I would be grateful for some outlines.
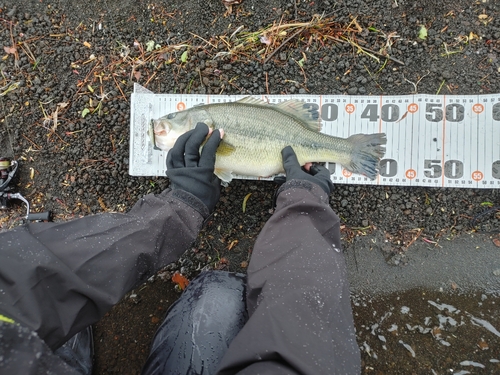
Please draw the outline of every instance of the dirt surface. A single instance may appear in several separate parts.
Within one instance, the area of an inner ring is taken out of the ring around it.
[[[31,202],[33,212],[51,210],[55,221],[106,211],[127,211],[142,195],[168,187],[168,178],[139,178],[128,176],[130,96],[135,81],[157,93],[262,94],[339,94],[390,95],[418,93],[441,94],[477,94],[500,93],[500,4],[494,0],[416,1],[396,0],[374,1],[349,0],[335,1],[246,0],[229,15],[220,1],[100,1],[0,0],[0,41],[3,52],[0,62],[0,145],[3,156],[13,157],[21,163],[16,188]],[[500,330],[500,320],[495,293],[500,266],[478,251],[476,259],[464,258],[458,276],[434,283],[417,284],[387,292],[366,288],[353,289],[353,305],[359,342],[363,357],[363,374],[399,374],[500,373],[500,336],[480,322],[485,321]],[[345,186],[337,186],[330,203],[342,219],[344,248],[351,266],[357,268],[372,251],[384,259],[372,272],[383,272],[388,263],[401,273],[413,274],[409,266],[416,258],[439,250],[444,242],[451,242],[451,250],[435,261],[447,275],[447,259],[463,259],[452,248],[464,245],[454,237],[468,236],[470,251],[476,251],[476,240],[493,252],[498,243],[500,190],[492,190]],[[203,267],[245,272],[256,236],[270,215],[275,184],[271,182],[234,181],[223,192],[215,213],[185,256],[129,295],[95,326],[96,358],[94,374],[138,374],[147,355],[153,332],[179,293],[170,277],[177,270],[191,280]],[[259,38],[245,39],[242,32],[256,32],[271,25],[287,25],[298,22],[309,24],[300,31],[289,29],[286,34],[271,34],[271,45],[262,44]],[[1,231],[19,223],[24,210],[12,200],[7,211],[0,213]],[[472,263],[486,267],[489,278],[466,289],[460,277],[470,268],[481,274],[482,267],[467,267]],[[425,40],[418,37],[423,25],[428,32]],[[249,193],[246,212],[242,213],[242,202]],[[352,271],[353,285],[359,285],[356,273]],[[427,278],[424,267],[418,277]]]

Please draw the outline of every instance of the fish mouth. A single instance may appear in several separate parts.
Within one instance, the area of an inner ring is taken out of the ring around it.
[[[159,132],[155,131],[155,120],[151,119],[150,124],[147,134],[148,133],[150,140],[154,150],[161,150],[156,144],[156,136],[161,134],[161,132]],[[165,130],[162,131],[166,134],[163,135],[166,135],[167,134]]]
[[[164,136],[168,135],[168,132],[166,130],[163,130],[159,131],[155,131],[153,132],[155,136]]]

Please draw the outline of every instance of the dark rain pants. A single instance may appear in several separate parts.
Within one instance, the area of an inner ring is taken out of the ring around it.
[[[55,374],[72,373],[51,352],[76,333],[99,320],[123,295],[143,282],[161,267],[177,259],[195,239],[208,212],[201,202],[187,193],[166,191],[158,196],[146,196],[127,214],[105,214],[86,217],[65,223],[33,224],[0,234],[0,314],[15,320],[20,326],[0,321],[0,357],[9,353],[9,358],[0,362],[0,370],[11,369],[17,373],[41,373],[50,368]],[[293,180],[282,186],[276,211],[264,228],[255,245],[248,271],[246,286],[246,303],[248,319],[241,329],[237,327],[219,365],[218,374],[358,374],[360,370],[359,350],[356,343],[344,260],[340,248],[339,219],[329,206],[326,194],[317,185]],[[160,342],[157,334],[152,348]],[[193,318],[192,327],[199,326]],[[159,356],[168,355],[160,351]]]

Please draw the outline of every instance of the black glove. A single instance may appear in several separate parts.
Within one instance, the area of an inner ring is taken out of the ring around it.
[[[207,207],[210,213],[213,211],[220,196],[220,180],[214,175],[215,155],[216,151],[221,139],[219,129],[213,132],[204,146],[200,156],[199,149],[209,132],[208,126],[203,123],[197,123],[195,129],[189,131],[179,137],[173,147],[168,153],[166,162],[167,166],[167,175],[170,179],[172,189],[180,189],[192,194],[201,200]]]
[[[330,177],[330,173],[328,169],[320,165],[312,165],[308,173],[300,166],[294,150],[291,146],[287,146],[282,151],[283,164],[286,174],[287,181],[294,179],[305,180],[318,185],[329,195],[333,192],[334,187]]]

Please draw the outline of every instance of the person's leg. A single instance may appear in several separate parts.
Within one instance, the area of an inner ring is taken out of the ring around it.
[[[219,271],[208,271],[202,273],[190,283],[179,299],[170,308],[165,319],[155,334],[150,354],[142,371],[142,375],[185,374],[193,375],[200,374],[207,375],[214,374],[219,363],[230,343],[246,322],[248,318],[246,310],[245,297],[245,275]]]
[[[53,353],[58,356],[69,365],[76,370],[82,375],[92,375],[93,356],[94,354],[92,327],[88,325],[88,327],[75,335]]]

